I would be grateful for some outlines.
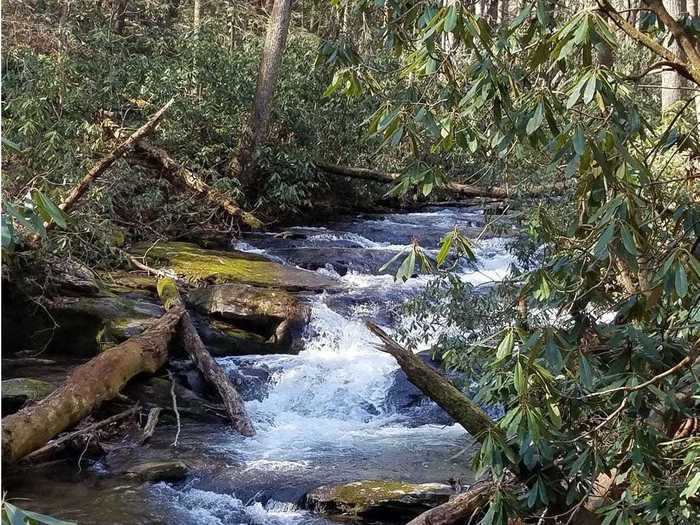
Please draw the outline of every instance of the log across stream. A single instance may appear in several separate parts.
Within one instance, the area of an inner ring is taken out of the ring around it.
[[[123,524],[327,524],[333,522],[297,507],[304,494],[322,484],[381,479],[415,482],[447,482],[451,477],[469,484],[472,438],[406,381],[392,357],[374,349],[376,341],[364,325],[370,318],[389,331],[405,320],[398,309],[403,301],[419,292],[431,277],[419,276],[399,285],[390,275],[376,275],[377,270],[416,235],[425,248],[436,247],[441,236],[456,225],[476,234],[486,218],[477,208],[426,209],[418,213],[361,217],[322,226],[292,228],[283,234],[255,234],[237,243],[236,247],[326,274],[347,286],[340,292],[303,296],[311,309],[311,319],[304,336],[304,349],[297,355],[273,355],[218,358],[225,371],[237,371],[247,379],[241,389],[257,435],[244,439],[223,422],[183,425],[177,447],[170,447],[176,429],[163,422],[146,446],[122,451],[110,464],[83,462],[79,469],[73,464],[3,480],[14,497],[27,497],[22,506],[82,523]],[[189,464],[189,476],[179,482],[139,483],[110,475],[120,464],[134,462],[134,456],[141,462],[176,458]],[[481,240],[478,246],[479,269],[463,268],[461,277],[475,284],[500,279],[507,273],[510,261],[503,238]]]

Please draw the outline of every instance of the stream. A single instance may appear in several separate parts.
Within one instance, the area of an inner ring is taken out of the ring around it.
[[[456,225],[476,236],[485,222],[485,213],[475,208],[426,208],[422,212],[358,217],[314,227],[294,227],[277,234],[253,234],[234,244],[234,248],[264,254],[279,261],[324,273],[340,280],[347,287],[338,292],[304,296],[311,307],[311,320],[305,332],[303,350],[297,355],[278,355],[227,357],[218,360],[228,370],[236,369],[252,379],[247,406],[258,433],[254,438],[242,438],[222,424],[184,424],[177,448],[170,447],[175,429],[162,424],[150,445],[137,453],[147,458],[181,458],[194,466],[188,480],[178,483],[134,484],[105,475],[107,468],[99,462],[66,469],[13,481],[12,495],[28,499],[17,499],[17,505],[86,524],[253,524],[257,525],[324,524],[333,523],[299,508],[297,503],[307,491],[323,484],[370,479],[392,479],[413,482],[446,482],[451,478],[467,483],[472,479],[471,462],[473,443],[469,435],[427,399],[404,407],[401,400],[412,393],[393,358],[377,350],[363,322],[371,318],[390,331],[403,321],[400,304],[420,291],[431,277],[417,276],[404,283],[396,283],[391,275],[377,275],[377,270],[416,236],[423,247],[437,247],[441,237]],[[478,268],[463,266],[459,277],[474,284],[502,279],[507,273],[511,261],[502,238],[490,238],[477,243]]]

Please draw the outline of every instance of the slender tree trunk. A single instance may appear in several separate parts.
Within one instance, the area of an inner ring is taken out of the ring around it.
[[[119,35],[123,34],[127,9],[128,9],[128,0],[117,0],[114,6],[115,11],[114,16],[114,32]]]
[[[509,23],[510,15],[510,0],[501,0],[500,5],[500,25],[506,25]]]
[[[254,184],[255,158],[258,148],[265,137],[271,113],[271,104],[277,79],[281,65],[290,22],[292,0],[275,0],[268,24],[264,47],[261,55],[253,110],[241,141],[238,154],[232,166],[232,174],[239,177],[242,184],[248,188],[252,188]]]
[[[498,0],[489,0],[486,16],[488,23],[493,25],[497,23],[499,10],[499,4]]]
[[[193,31],[196,37],[198,36],[201,23],[201,0],[194,0],[193,13]]]
[[[700,0],[687,0],[687,4],[688,12],[691,17],[696,17],[700,16]],[[700,134],[700,92],[694,92],[695,100],[696,122],[698,126],[697,134]],[[699,47],[700,50],[700,44]]]
[[[662,76],[661,89],[661,100],[662,112],[666,111],[674,104],[682,98],[682,88],[685,84],[684,78],[680,74],[675,71],[663,71],[661,75]],[[679,19],[686,10],[686,4],[685,0],[663,0],[663,4],[674,19]],[[684,54],[678,42],[674,40],[667,46],[672,52],[682,58],[684,58]]]

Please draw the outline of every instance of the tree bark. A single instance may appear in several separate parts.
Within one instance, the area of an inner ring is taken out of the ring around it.
[[[167,151],[154,145],[146,140],[142,140],[137,143],[137,148],[150,159],[160,164],[166,177],[175,185],[183,184],[201,194],[210,202],[220,207],[229,215],[241,220],[253,229],[264,229],[264,224],[252,214],[241,209],[237,203],[204,182],[202,178],[182,166],[169,155]]]
[[[101,353],[75,370],[61,387],[39,402],[4,418],[2,422],[2,449],[3,461],[14,462],[45,444],[54,436],[77,423],[103,402],[112,399],[131,378],[142,372],[154,373],[167,361],[170,338],[184,311],[183,306],[177,306],[160,318],[145,332]]]
[[[193,30],[195,37],[198,37],[201,23],[201,0],[194,0],[193,11]]]
[[[383,183],[395,183],[400,178],[400,174],[394,173],[386,173],[370,169],[362,168],[355,168],[331,164],[318,160],[313,162],[318,169],[328,174],[343,176],[359,179]],[[449,182],[440,189],[465,197],[483,197],[497,199],[506,199],[512,197],[513,192],[507,188],[501,187],[486,188],[473,185],[454,182]],[[527,195],[535,195],[560,191],[566,189],[566,185],[562,183],[555,183],[545,187],[537,186],[523,193]]]
[[[208,352],[197,332],[188,313],[185,311],[182,316],[180,327],[185,350],[187,351],[207,382],[211,384],[217,391],[222,400],[232,425],[234,429],[244,436],[254,436],[255,432],[252,422],[248,415],[243,401],[238,392],[223,370]],[[165,309],[169,310],[174,307],[183,308],[183,304],[175,282],[169,278],[163,278],[158,281],[158,293]]]
[[[118,146],[108,155],[99,161],[83,178],[78,185],[73,188],[68,196],[60,203],[59,208],[65,212],[69,212],[70,210],[88,189],[91,184],[117,160],[121,157],[134,145],[141,139],[150,133],[174,101],[174,98],[172,98],[160,109],[143,125]],[[48,231],[56,224],[52,222],[48,222],[43,225]]]
[[[471,487],[467,492],[460,494],[447,502],[421,514],[409,522],[407,525],[459,525],[469,522],[471,517],[486,506],[496,490],[496,485],[493,483],[483,483]]]
[[[662,112],[666,112],[677,102],[683,98],[682,88],[685,86],[685,79],[677,72],[673,70],[664,70],[661,74],[661,100]],[[663,0],[663,4],[670,16],[677,20],[682,16],[686,9],[685,0]],[[668,46],[670,51],[682,59],[685,59],[684,53],[679,42],[675,38]]]
[[[119,35],[123,34],[127,9],[128,7],[128,0],[117,0],[114,6],[114,32]]]
[[[232,165],[232,175],[239,177],[245,188],[252,188],[255,183],[254,176],[257,150],[264,139],[268,128],[271,111],[271,105],[275,87],[281,65],[288,32],[291,13],[292,0],[275,0],[268,24],[265,42],[260,61],[253,109],[241,141],[238,154]]]

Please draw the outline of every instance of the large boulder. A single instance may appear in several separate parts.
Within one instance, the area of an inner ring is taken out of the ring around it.
[[[235,250],[227,251],[203,249],[194,244],[179,242],[162,242],[154,244],[142,243],[134,247],[133,253],[145,257],[149,265],[171,268],[178,275],[192,282],[228,283],[233,282],[284,289],[292,291],[322,291],[340,287],[339,282],[318,273],[280,264],[260,255]]]
[[[2,380],[2,413],[3,417],[18,410],[28,401],[37,401],[49,395],[55,388],[55,386],[45,381],[31,378],[14,378]]]
[[[294,343],[309,319],[310,313],[308,306],[303,304],[295,297],[283,290],[260,288],[242,284],[233,283],[222,285],[216,285],[192,290],[188,296],[189,302],[201,312],[214,317],[210,322],[210,327],[213,332],[241,339],[241,335],[230,331],[242,328],[262,337],[266,348],[258,348],[256,352],[244,353],[286,353],[299,348]],[[220,319],[234,323],[234,327],[226,326]],[[228,355],[236,354],[240,355],[245,352],[232,352]]]
[[[423,512],[446,502],[454,492],[449,485],[434,483],[415,484],[396,481],[370,480],[338,485],[322,486],[308,493],[304,499],[304,506],[309,509],[331,517],[349,520],[379,521],[385,523],[406,523]]]

